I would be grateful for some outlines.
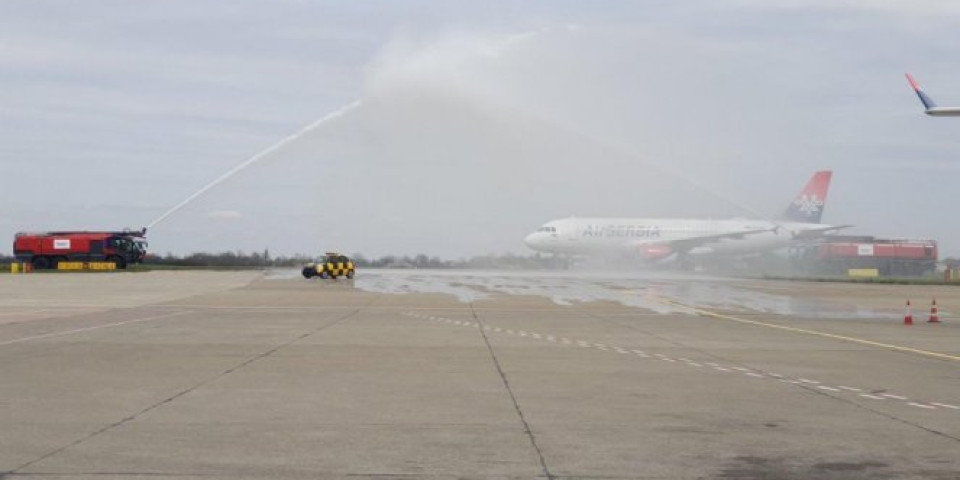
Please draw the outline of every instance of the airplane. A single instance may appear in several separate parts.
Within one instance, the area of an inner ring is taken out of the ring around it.
[[[689,266],[689,257],[697,255],[750,255],[785,247],[798,240],[814,237],[851,226],[847,225],[833,226],[820,223],[832,175],[830,170],[815,172],[802,191],[795,197],[779,220],[745,219],[718,220],[669,218],[578,218],[572,217],[548,222],[526,237],[524,243],[530,248],[539,252],[573,256],[628,256],[652,263],[679,261],[682,266]]]
[[[920,99],[925,108],[925,114],[932,116],[960,116],[960,107],[938,107],[935,103],[923,90],[913,77],[908,72],[906,75],[909,83]]]

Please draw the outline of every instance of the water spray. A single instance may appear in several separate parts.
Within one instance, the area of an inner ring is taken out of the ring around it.
[[[256,154],[204,186],[168,210],[150,223],[143,229],[144,234],[148,228],[152,228],[214,187],[255,163],[295,141],[302,136],[320,127],[329,122],[345,115],[361,106],[362,102],[357,100],[335,110],[318,120],[313,122]]]
[[[518,112],[513,108],[515,115],[522,116],[558,131],[563,132],[609,150],[618,155],[628,158],[637,160],[669,176],[677,179],[716,198],[769,223],[773,226],[770,230],[775,231],[783,227],[781,221],[761,212],[714,188],[687,175],[676,169],[663,165],[650,162],[633,153],[629,147],[607,140],[603,139],[579,129],[526,112]]]

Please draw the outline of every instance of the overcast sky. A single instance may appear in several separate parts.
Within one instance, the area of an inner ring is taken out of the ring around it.
[[[526,252],[522,238],[547,220],[569,216],[632,216],[744,217],[778,215],[815,169],[835,170],[824,222],[856,225],[855,233],[939,239],[943,254],[960,256],[960,223],[953,220],[960,191],[960,118],[926,118],[902,74],[911,71],[940,104],[960,104],[960,3],[924,1],[763,1],[755,0],[579,2],[189,1],[68,1],[6,0],[0,4],[0,240],[22,230],[140,228],[236,165],[310,123],[358,99],[362,105],[312,131],[210,191],[151,229],[149,237],[154,253],[235,250],[314,254],[330,249],[374,255],[426,253],[450,258],[485,253]]]

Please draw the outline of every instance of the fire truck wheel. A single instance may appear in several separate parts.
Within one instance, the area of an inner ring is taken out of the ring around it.
[[[325,279],[330,278],[330,274],[326,271],[323,271],[319,273],[320,278],[321,278]]]
[[[307,268],[303,268],[305,269],[302,269],[302,274],[304,278],[309,279],[313,277],[315,272],[311,269]]]
[[[350,270],[346,273],[346,277],[349,279],[353,279],[355,274],[355,272],[354,270]]]
[[[106,259],[107,262],[112,262],[116,264],[116,268],[119,269],[124,269],[128,266],[127,265],[123,258],[122,258],[118,256],[111,256]]]
[[[46,257],[34,257],[31,262],[34,270],[41,270],[49,268],[51,264],[50,260]]]

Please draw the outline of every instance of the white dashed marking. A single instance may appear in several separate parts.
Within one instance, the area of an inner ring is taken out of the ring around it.
[[[559,341],[567,346],[575,343],[582,348],[594,348],[604,351],[612,350],[620,354],[627,354],[632,353],[642,358],[651,358],[651,354],[661,360],[674,363],[678,360],[695,367],[709,366],[718,371],[725,372],[736,371],[745,375],[757,378],[765,378],[770,377],[784,383],[816,386],[819,390],[834,392],[862,392],[862,389],[844,385],[834,387],[822,385],[820,381],[805,378],[791,379],[778,373],[768,372],[759,373],[748,368],[740,366],[732,366],[726,367],[714,362],[699,363],[687,358],[682,357],[675,359],[661,353],[649,354],[640,349],[629,350],[616,346],[611,346],[601,343],[592,343],[582,340],[574,340],[564,337],[559,337]],[[558,337],[520,330],[504,329],[477,323],[432,316],[409,312],[404,312],[400,315],[462,326],[479,328],[500,332],[554,342],[558,342]],[[874,392],[876,394],[859,393],[860,397],[876,400],[886,400],[890,399],[902,401],[912,407],[931,410],[935,410],[939,407],[952,410],[960,410],[960,406],[950,404],[934,402],[907,402],[908,397],[889,393]]]
[[[900,400],[906,400],[909,398],[903,396],[892,394],[884,393],[879,395],[889,398]]]

